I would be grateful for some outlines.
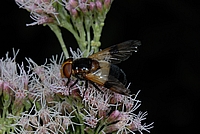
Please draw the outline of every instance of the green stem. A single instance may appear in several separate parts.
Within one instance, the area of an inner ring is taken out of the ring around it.
[[[90,31],[91,25],[92,21],[91,23],[92,17],[91,19],[91,15],[90,13],[87,17],[86,15],[84,22],[86,31],[87,41],[87,46],[86,50],[85,55],[88,56],[91,48],[91,35]]]
[[[98,124],[98,128],[96,130],[95,134],[99,134],[101,132],[99,132],[102,127],[104,124],[102,123],[104,123],[101,119],[99,126]]]
[[[82,119],[79,114],[80,110],[78,108],[78,112],[75,111],[76,116],[78,119],[80,123],[80,124],[84,124],[83,120]],[[77,131],[76,134],[77,132],[81,134],[85,134],[84,129],[84,125],[80,125],[80,132]]]
[[[75,111],[76,114],[78,119],[79,119],[80,123],[80,124],[84,124],[83,120],[82,119],[79,114],[80,112],[80,110],[77,106],[78,112]],[[81,134],[85,134],[84,129],[84,125],[80,125]]]
[[[68,30],[68,31],[72,33],[79,45],[80,39],[80,38],[76,30],[76,29],[75,25],[77,20],[76,19],[76,18],[68,14],[68,13],[63,7],[61,4],[57,4],[59,5],[58,8],[59,15],[60,17],[59,16],[60,23],[56,25],[60,25],[59,26],[64,28]]]
[[[79,34],[80,40],[78,40],[78,43],[79,47],[83,53],[86,49],[86,44],[87,46],[85,39],[86,35],[83,23],[83,19],[84,19],[82,15],[78,18],[77,19],[75,23],[75,28],[76,26]]]
[[[97,21],[96,19],[94,23],[92,26],[94,35],[93,39],[93,43],[91,44],[92,48],[93,49],[95,53],[99,51],[99,48],[101,44],[99,40],[100,40],[101,35],[103,26],[104,26],[104,23],[105,17],[103,16],[100,17],[96,16],[97,17]]]
[[[2,118],[5,119],[6,114],[7,110],[8,109],[4,107],[3,110]]]
[[[87,42],[87,49],[86,54],[88,57],[90,50],[91,44],[90,33],[90,29],[87,29],[87,40],[88,44]]]
[[[48,25],[55,34],[57,37],[60,43],[62,49],[66,58],[70,57],[69,56],[69,54],[67,50],[66,46],[62,37],[62,34],[60,28],[56,25],[52,24],[48,24]]]
[[[72,133],[79,134],[85,134],[84,128],[84,124],[83,119],[80,114],[81,113],[80,108],[82,107],[81,104],[82,106],[81,102],[74,102],[73,98],[69,97],[65,99],[67,100],[65,101],[70,102],[68,103],[72,105],[72,109],[75,110],[74,112],[79,121],[79,123],[83,125],[80,125],[80,128],[81,129],[76,129],[75,132]]]

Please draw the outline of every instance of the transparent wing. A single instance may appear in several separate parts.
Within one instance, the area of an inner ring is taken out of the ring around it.
[[[129,58],[132,54],[132,52],[137,52],[138,50],[138,46],[142,45],[141,44],[141,42],[137,40],[131,40],[118,44],[114,45],[110,47],[96,53],[88,57],[90,58],[98,60],[105,60],[111,63],[116,64]]]

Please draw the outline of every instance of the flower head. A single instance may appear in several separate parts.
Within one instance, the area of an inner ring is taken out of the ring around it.
[[[44,65],[38,66],[32,59],[27,59],[29,65],[26,70],[21,64],[13,63],[13,59],[7,57],[6,59],[0,61],[1,74],[0,81],[1,88],[4,96],[2,103],[8,114],[4,114],[2,118],[6,120],[12,120],[13,124],[5,124],[8,133],[12,128],[15,133],[61,133],[72,132],[74,133],[82,131],[97,133],[133,133],[136,131],[140,132],[145,131],[149,132],[152,127],[152,123],[148,125],[142,123],[146,118],[147,113],[138,112],[140,114],[135,114],[136,108],[137,110],[141,103],[142,102],[136,99],[138,93],[134,96],[126,96],[118,94],[119,99],[115,99],[117,94],[104,87],[98,86],[101,91],[97,90],[94,86],[89,84],[86,90],[84,81],[80,81],[72,87],[66,86],[67,78],[62,78],[60,72],[61,62],[63,62],[62,56],[59,60],[56,58],[51,59],[49,64],[45,63]],[[75,59],[82,54],[78,53],[73,53]],[[14,102],[10,100],[14,98]],[[18,72],[15,70],[21,70]],[[71,82],[73,81],[74,77]]]

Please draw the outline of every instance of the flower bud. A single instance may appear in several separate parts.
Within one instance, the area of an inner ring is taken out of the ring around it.
[[[96,42],[92,40],[91,43],[92,48],[93,47],[97,47],[101,46],[101,43],[99,42],[100,41]]]
[[[13,103],[12,108],[12,113],[13,115],[17,115],[17,113],[21,113],[22,109],[23,111],[24,106],[22,101],[18,101],[16,99]]]
[[[79,6],[82,12],[84,13],[88,12],[87,7],[85,3],[80,3]]]
[[[112,124],[106,127],[104,130],[105,133],[111,133],[117,131],[119,129],[117,125],[117,122],[116,124]]]
[[[121,113],[117,110],[113,111],[107,119],[107,122],[110,123],[117,121],[118,117],[120,114]]]
[[[76,18],[78,15],[78,14],[77,10],[73,8],[72,10],[71,8],[71,12],[72,16]]]
[[[96,6],[99,12],[100,10],[100,13],[103,9],[102,4],[100,0],[97,0],[96,2]]]
[[[102,109],[101,108],[98,112],[98,117],[101,118],[101,117],[105,118],[107,114],[107,111]]]
[[[75,0],[69,0],[68,4],[69,2],[69,4],[72,8],[76,8],[78,6],[78,2]]]
[[[5,102],[5,103],[8,102],[9,102],[10,98],[10,90],[9,83],[8,82],[4,82],[3,87],[3,98]],[[7,104],[4,105],[6,105],[7,107]],[[10,105],[9,103],[8,106],[9,104]]]
[[[89,8],[92,12],[93,11],[95,7],[95,3],[94,2],[90,2],[89,4]]]
[[[109,8],[111,4],[111,0],[105,0],[104,2],[104,6],[107,8]]]
[[[21,111],[24,107],[24,105],[23,105],[27,94],[22,90],[19,90],[15,91],[15,99],[13,103],[12,112],[14,115],[19,112],[21,112]]]
[[[114,104],[120,102],[124,99],[122,95],[117,93],[114,93],[114,94],[111,99],[110,102],[110,103]]]
[[[3,88],[3,80],[0,80],[0,96],[1,96]]]
[[[133,122],[128,126],[126,127],[133,131],[138,131],[138,129],[134,122]]]

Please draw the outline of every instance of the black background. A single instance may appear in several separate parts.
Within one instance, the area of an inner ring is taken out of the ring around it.
[[[139,110],[144,111],[148,111],[147,123],[155,122],[154,127],[151,131],[152,134],[175,134],[179,133],[184,134],[198,133],[198,122],[199,104],[200,78],[199,72],[200,54],[200,4],[194,1],[172,0],[165,1],[161,0],[115,0],[107,16],[101,39],[102,45],[102,49],[114,44],[122,42],[131,39],[136,39],[141,40],[142,44],[139,49],[138,53],[134,53],[131,58],[118,65],[123,69],[127,75],[127,79],[131,82],[131,89],[135,94],[138,90],[142,90],[137,98],[143,102]],[[21,49],[17,57],[18,62],[26,62],[24,57],[30,57],[40,65],[44,63],[46,59],[54,55],[62,53],[57,39],[52,31],[46,26],[32,26],[26,27],[25,24],[33,22],[26,10],[19,9],[13,0],[1,1],[1,17],[0,26],[1,36],[0,34],[1,43],[0,56],[3,57],[8,50],[12,54],[12,48]],[[63,29],[63,34],[66,44],[76,49],[76,42],[72,35],[67,31]]]

